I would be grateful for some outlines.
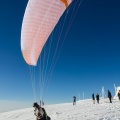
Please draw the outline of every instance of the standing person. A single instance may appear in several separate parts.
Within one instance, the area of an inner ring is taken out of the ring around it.
[[[108,96],[110,103],[112,103],[111,98],[112,100],[112,96],[110,91],[108,89]]]
[[[93,104],[95,104],[95,100],[94,93],[92,95]]]
[[[118,97],[120,101],[120,89],[118,92]]]
[[[74,96],[73,99],[73,105],[76,105],[76,96]]]
[[[97,92],[96,97],[97,103],[99,103],[99,94]]]

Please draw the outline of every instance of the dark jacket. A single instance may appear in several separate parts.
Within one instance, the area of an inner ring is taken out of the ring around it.
[[[74,101],[76,101],[76,97],[74,95],[73,100]]]
[[[94,94],[92,94],[92,99],[95,100]]]
[[[96,96],[96,100],[99,100],[99,95],[97,94]]]

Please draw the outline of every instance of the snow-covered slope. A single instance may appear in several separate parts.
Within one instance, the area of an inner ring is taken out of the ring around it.
[[[100,104],[94,104],[93,105],[92,100],[78,101],[75,107],[74,105],[73,107],[72,103],[59,104],[53,105],[45,106],[45,108],[48,114],[51,118],[53,120],[120,120],[120,101],[116,100],[115,99],[111,105],[108,100],[109,99],[104,99],[106,100],[100,100]],[[20,110],[8,112],[2,113],[0,113],[0,120],[35,120],[35,118],[33,108],[28,108],[26,109]]]

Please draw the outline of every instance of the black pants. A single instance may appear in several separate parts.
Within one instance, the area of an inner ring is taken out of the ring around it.
[[[111,98],[110,96],[109,99],[110,103],[112,103]]]
[[[73,101],[73,105],[76,105],[76,101]]]
[[[97,103],[99,103],[99,100],[97,100]]]

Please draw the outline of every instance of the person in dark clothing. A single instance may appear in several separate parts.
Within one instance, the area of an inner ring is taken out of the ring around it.
[[[110,103],[112,103],[112,99],[111,101],[112,97],[111,93],[108,89],[108,96]]]
[[[92,95],[93,104],[95,104],[95,100],[94,93]]]
[[[120,101],[120,89],[118,92],[118,97]]]
[[[38,105],[39,104],[35,102],[33,105],[34,109],[35,107],[34,113],[35,111],[34,115],[36,116],[36,120],[50,120],[52,119],[48,116],[47,115],[47,114],[44,108],[43,108]]]
[[[99,94],[97,92],[96,97],[97,103],[99,103]]]
[[[73,99],[73,105],[76,105],[76,96],[74,96]]]

